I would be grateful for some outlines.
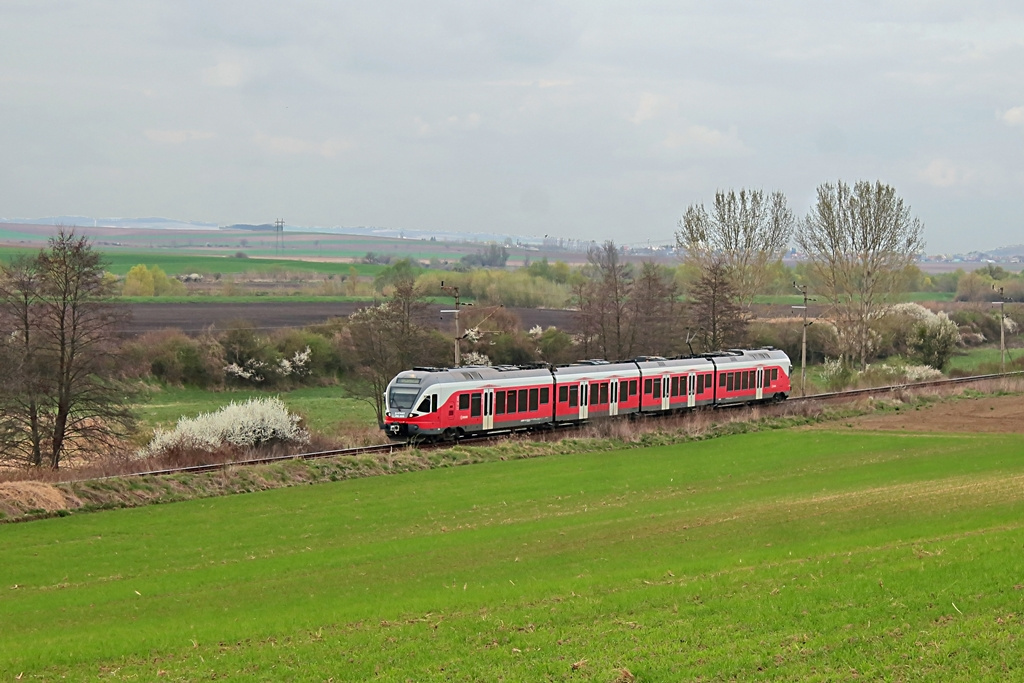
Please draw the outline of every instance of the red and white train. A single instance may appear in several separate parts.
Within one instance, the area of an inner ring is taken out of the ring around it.
[[[578,424],[599,417],[636,414],[655,415],[709,406],[784,400],[791,393],[791,361],[784,352],[769,347],[764,349],[734,350],[699,356],[673,358],[645,357],[613,363],[602,360],[582,361],[566,366],[475,366],[443,369],[422,367],[400,373],[389,384],[385,393],[385,421],[382,427],[391,439],[451,439],[466,435]]]

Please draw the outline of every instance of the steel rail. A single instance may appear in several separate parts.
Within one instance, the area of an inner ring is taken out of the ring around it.
[[[409,449],[414,444],[397,442],[367,446],[271,456],[212,464],[136,472],[77,480],[67,480],[63,483],[77,483],[119,478],[200,473],[222,470],[234,467],[244,467],[297,460],[311,460],[321,458],[401,451]],[[1011,372],[900,384],[878,387],[815,394],[803,397],[790,397],[785,403],[834,400],[939,386],[950,386],[1024,376],[1024,371]],[[516,433],[510,430],[496,435],[467,439],[480,444]],[[751,404],[737,403],[720,406],[724,408],[744,407]],[[418,448],[436,447],[440,444],[415,443]]]

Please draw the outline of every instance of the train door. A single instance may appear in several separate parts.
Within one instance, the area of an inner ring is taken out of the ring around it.
[[[618,379],[612,379],[610,382],[609,411],[609,415],[612,416],[618,415],[618,403],[619,381]]]
[[[670,410],[670,377],[667,375],[661,377],[662,386],[661,397],[661,410],[666,411]]]
[[[687,376],[687,406],[690,408],[694,408],[696,401],[696,392],[697,376],[694,372]]]
[[[763,400],[764,371],[764,367],[758,367],[756,370],[756,400]]]
[[[579,419],[584,420],[588,418],[589,394],[589,383],[586,379],[580,382],[579,391]]]
[[[490,430],[494,428],[494,388],[485,388],[483,392],[483,416],[482,426],[483,430]]]

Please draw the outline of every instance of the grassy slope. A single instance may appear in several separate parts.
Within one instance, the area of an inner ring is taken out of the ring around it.
[[[1023,539],[1019,436],[931,436],[795,431],[743,435],[681,446],[498,463],[0,527],[0,622],[5,626],[0,671],[46,677],[95,675],[192,680],[215,674],[239,679],[432,680],[613,680],[623,666],[642,680],[757,678],[846,679],[855,671],[869,678],[994,680],[1021,673],[1019,552]]]

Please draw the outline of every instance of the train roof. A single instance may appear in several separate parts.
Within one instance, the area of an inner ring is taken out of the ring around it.
[[[400,372],[392,382],[399,384],[424,385],[446,382],[498,380],[512,371],[516,371],[518,377],[551,377],[546,365],[538,365],[520,366],[507,365],[491,366],[464,366],[456,368],[415,367],[411,370]]]
[[[612,362],[601,359],[582,360],[568,365],[551,366],[541,363],[518,365],[478,366],[466,366],[454,368],[418,367],[402,372],[394,378],[393,383],[424,386],[439,383],[467,381],[495,381],[507,376],[511,372],[515,372],[517,377],[525,378],[550,376],[552,372],[562,376],[571,375],[605,374],[631,371],[638,367],[643,370],[655,369],[659,367],[674,368],[684,368],[696,366],[708,366],[711,361],[720,366],[732,363],[747,363],[766,360],[788,360],[788,356],[780,350],[769,347],[751,350],[737,349],[705,354],[667,358],[658,356],[641,356],[628,360]]]

